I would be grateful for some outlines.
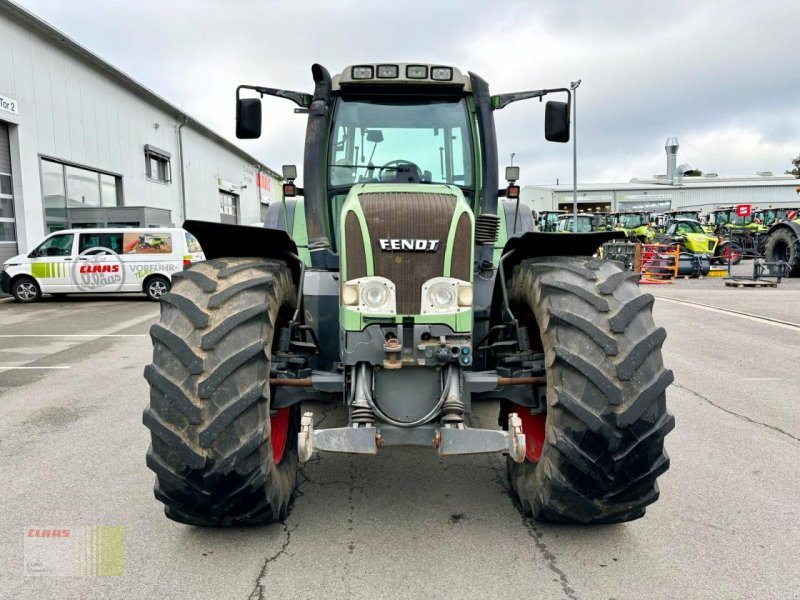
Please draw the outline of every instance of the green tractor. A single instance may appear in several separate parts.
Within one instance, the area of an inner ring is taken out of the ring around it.
[[[628,238],[632,238],[644,243],[652,243],[655,236],[655,232],[651,225],[651,219],[652,213],[648,211],[623,211],[625,212],[612,213],[612,217],[615,222],[615,230],[624,232]]]
[[[421,446],[443,457],[476,454],[505,454],[512,491],[526,512],[541,520],[577,523],[606,523],[636,520],[659,495],[656,480],[669,466],[663,440],[675,423],[666,406],[666,391],[674,376],[663,366],[661,348],[667,333],[652,321],[653,296],[640,292],[635,278],[612,263],[590,257],[603,242],[622,237],[618,232],[547,234],[530,230],[509,235],[516,202],[498,202],[499,197],[515,198],[518,186],[500,189],[494,114],[512,102],[559,93],[569,100],[545,105],[545,139],[561,143],[569,140],[570,91],[564,88],[492,95],[484,79],[445,65],[358,64],[333,77],[321,65],[312,66],[313,93],[241,85],[237,92],[237,136],[248,139],[261,135],[261,103],[253,94],[293,100],[307,117],[303,190],[295,186],[296,168],[284,168],[284,202],[272,204],[263,229],[190,220],[183,225],[199,239],[207,259],[174,276],[172,290],[161,298],[161,321],[152,327],[153,361],[145,370],[151,400],[142,417],[152,436],[146,464],[156,473],[155,494],[172,520],[202,526],[267,523],[285,518],[292,503],[300,465],[318,451],[373,455],[390,446]],[[325,402],[346,412],[348,426],[327,428],[301,407],[303,401]],[[482,428],[467,418],[474,402],[496,401],[498,424]],[[516,181],[517,174],[507,168],[506,179]]]
[[[770,263],[782,262],[788,264],[788,277],[800,277],[800,211],[796,208],[781,208],[779,209],[765,209],[765,213],[774,212],[774,218],[770,224],[764,219],[764,224],[769,226],[765,244],[764,253],[766,261]]]
[[[557,210],[543,210],[538,213],[537,224],[538,230],[542,232],[555,232],[560,217],[567,214],[567,211]]]
[[[605,231],[606,222],[604,217],[593,214],[581,213],[577,215],[577,233],[585,233],[599,231]],[[565,214],[559,216],[555,231],[561,233],[575,232],[575,219],[572,214]]]
[[[660,242],[669,245],[669,250],[682,252],[713,257],[718,243],[718,237],[706,233],[698,221],[689,219],[676,218],[669,223],[664,234],[657,237]]]

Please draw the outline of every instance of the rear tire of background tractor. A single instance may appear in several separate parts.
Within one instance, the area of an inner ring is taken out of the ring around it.
[[[674,419],[666,408],[666,389],[674,380],[672,372],[663,367],[661,348],[666,335],[664,329],[655,327],[652,316],[653,295],[640,292],[636,274],[621,271],[617,264],[584,258],[547,257],[527,260],[517,267],[509,289],[510,301],[517,318],[529,327],[532,346],[539,341],[547,369],[547,413],[543,429],[539,430],[541,454],[536,461],[507,462],[512,488],[526,513],[543,521],[581,523],[611,523],[628,521],[644,516],[646,506],[658,499],[657,477],[667,470],[670,461],[663,447],[666,434],[674,427]]]
[[[299,426],[299,405],[270,413],[270,358],[276,326],[292,317],[297,295],[288,267],[282,262],[257,258],[227,258],[194,263],[184,272],[174,274],[172,290],[161,297],[161,320],[150,331],[154,348],[152,363],[145,368],[145,377],[150,385],[150,403],[143,413],[143,423],[150,429],[152,442],[147,454],[147,464],[156,474],[155,497],[165,504],[166,516],[178,522],[202,526],[267,523],[283,519],[288,513],[295,489],[298,468],[297,433]]]
[[[789,277],[800,277],[800,241],[790,230],[783,228],[772,233],[769,237],[766,244],[765,254],[767,262],[785,262],[789,264]]]

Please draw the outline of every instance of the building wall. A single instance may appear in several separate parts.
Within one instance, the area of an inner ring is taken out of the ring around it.
[[[240,197],[240,223],[247,224],[260,220],[260,207],[254,162],[222,145],[193,127],[191,122],[182,129],[184,141],[187,216],[182,214],[178,128],[181,117],[151,103],[126,84],[60,47],[29,27],[0,12],[0,95],[15,99],[18,104],[18,115],[0,110],[0,119],[9,123],[15,212],[19,252],[25,252],[45,234],[44,212],[40,172],[40,158],[45,157],[119,175],[122,179],[122,205],[170,209],[173,223],[180,224],[185,217],[220,221],[219,182],[227,182]],[[170,153],[172,183],[162,183],[146,178],[145,143]],[[277,180],[273,178],[272,193],[278,189]]]
[[[614,189],[593,189],[589,186],[579,186],[578,195],[579,205],[604,200],[611,202],[614,210],[622,210],[652,203],[665,205],[665,210],[691,207],[706,211],[721,205],[751,204],[763,206],[774,205],[798,205],[800,201],[796,189],[800,182],[788,180],[785,185],[763,185],[751,184],[716,186],[710,184],[706,187],[687,187],[669,186]],[[556,208],[560,202],[572,202],[572,191],[553,190],[550,208]]]

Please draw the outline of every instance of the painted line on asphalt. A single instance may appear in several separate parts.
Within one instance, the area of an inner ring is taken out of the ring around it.
[[[729,309],[724,309],[713,306],[695,302],[659,296],[654,296],[659,300],[690,306],[711,312],[739,317],[744,319],[768,324],[794,331],[800,330],[800,324],[790,322]]]
[[[150,334],[0,334],[0,338],[16,338],[21,337],[28,338],[51,337],[82,338],[116,337],[148,337]]]
[[[52,369],[57,370],[70,369],[70,366],[0,366],[0,370],[48,370]]]

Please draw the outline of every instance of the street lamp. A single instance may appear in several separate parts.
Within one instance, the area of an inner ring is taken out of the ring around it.
[[[573,185],[573,228],[574,232],[578,233],[578,222],[577,217],[578,213],[577,194],[577,136],[576,107],[577,89],[582,81],[580,79],[569,84],[573,94],[572,100],[573,104]]]

